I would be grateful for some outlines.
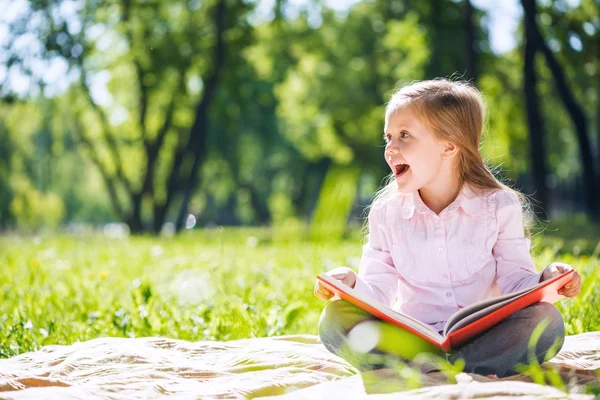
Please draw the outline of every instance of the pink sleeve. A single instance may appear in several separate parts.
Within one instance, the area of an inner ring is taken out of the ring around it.
[[[375,299],[388,307],[392,307],[397,294],[399,274],[395,267],[387,244],[384,237],[383,228],[383,217],[381,213],[385,212],[385,208],[371,208],[368,218],[369,231],[368,242],[364,245],[357,278],[356,283],[354,288],[361,293],[365,294]]]
[[[496,271],[496,278],[498,286],[502,294],[510,293],[533,286],[539,283],[541,272],[537,274],[530,252],[530,240],[524,236],[521,205],[516,194],[509,191],[499,191],[496,195],[496,216],[499,227],[498,238],[492,252],[497,264]]]

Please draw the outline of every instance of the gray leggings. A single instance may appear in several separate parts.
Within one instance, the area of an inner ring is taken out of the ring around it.
[[[501,378],[519,373],[516,369],[518,365],[532,363],[534,355],[539,364],[552,357],[560,350],[564,341],[564,322],[561,314],[554,305],[547,303],[537,303],[512,315],[487,331],[475,337],[463,347],[446,354],[437,351],[437,355],[453,363],[462,358],[465,363],[464,371],[483,375],[494,374]],[[438,369],[432,364],[415,363],[415,348],[435,354],[435,349],[424,340],[380,319],[361,309],[343,300],[337,300],[329,303],[322,312],[318,328],[321,341],[329,351],[344,358],[360,371],[364,371],[389,367],[399,362],[410,365],[417,366],[423,372]],[[364,322],[379,328],[377,332],[385,332],[376,341],[370,350],[356,350],[356,346],[350,346],[350,341],[355,344],[354,337],[349,341],[349,335],[353,328]],[[535,329],[538,338],[535,343],[529,344]]]

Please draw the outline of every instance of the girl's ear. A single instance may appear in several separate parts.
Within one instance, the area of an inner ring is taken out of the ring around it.
[[[447,142],[444,146],[444,147],[441,154],[442,158],[451,158],[455,156],[458,152],[458,146],[451,142]]]

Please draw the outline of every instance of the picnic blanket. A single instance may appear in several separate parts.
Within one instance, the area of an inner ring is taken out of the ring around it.
[[[560,353],[544,366],[557,368],[566,385],[563,391],[550,386],[535,384],[529,376],[519,375],[496,382],[475,374],[458,374],[457,384],[449,384],[442,373],[430,373],[421,378],[421,388],[409,390],[392,369],[365,372],[361,374],[344,360],[328,352],[315,335],[293,335],[219,342],[213,341],[190,342],[165,338],[100,338],[65,346],[55,345],[0,361],[0,399],[38,399],[51,398],[86,399],[129,398],[236,399],[255,398],[288,399],[377,398],[401,394],[402,398],[456,398],[510,396],[521,396],[532,398],[595,398],[592,394],[582,394],[585,385],[597,381],[596,370],[600,369],[600,331],[568,337]]]

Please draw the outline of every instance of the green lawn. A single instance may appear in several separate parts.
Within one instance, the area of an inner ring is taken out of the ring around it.
[[[176,238],[135,237],[112,239],[99,235],[79,237],[71,236],[0,236],[0,357],[8,357],[52,344],[66,344],[106,336],[136,337],[157,335],[188,340],[224,340],[301,333],[316,334],[319,315],[325,303],[313,296],[314,276],[341,264],[357,269],[361,251],[360,231],[344,241],[310,242],[297,232],[268,229],[214,229],[190,231]],[[571,263],[584,276],[584,289],[578,298],[562,300],[558,305],[565,317],[567,333],[574,334],[597,329],[600,322],[600,288],[596,286],[598,261],[592,232],[585,245],[563,241],[548,227],[542,236],[534,236],[536,262],[540,268],[555,260]]]

